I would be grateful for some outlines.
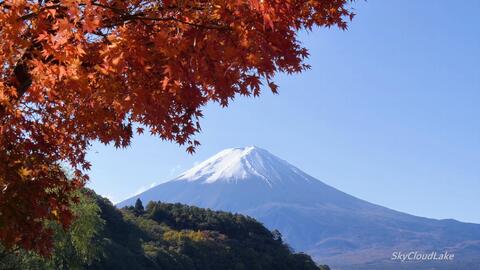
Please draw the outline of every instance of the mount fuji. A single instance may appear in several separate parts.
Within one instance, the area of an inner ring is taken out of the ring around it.
[[[136,199],[140,198],[144,203],[151,201],[177,202],[211,209],[242,213],[253,217],[265,224],[269,229],[279,229],[285,241],[296,250],[306,252],[322,263],[330,264],[335,269],[461,269],[480,269],[480,225],[460,222],[451,219],[441,220],[419,217],[403,213],[370,203],[340,191],[310,176],[291,164],[258,147],[230,148],[222,151],[175,178],[119,203],[118,207],[133,205]],[[425,261],[406,261],[392,260],[394,252],[407,253],[411,251],[420,253],[447,252],[454,255],[454,259],[450,261],[429,260]]]

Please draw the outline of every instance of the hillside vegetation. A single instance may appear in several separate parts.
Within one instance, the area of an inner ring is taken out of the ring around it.
[[[184,270],[265,270],[269,269],[282,270],[325,270],[329,267],[316,265],[308,255],[293,252],[282,240],[280,232],[276,231],[271,232],[254,219],[242,215],[216,211],[178,204],[169,204],[158,202],[151,202],[144,208],[140,201],[133,207],[117,209],[106,199],[88,191],[81,194],[79,204],[74,205],[74,213],[78,216],[67,233],[55,223],[47,224],[55,234],[54,252],[50,258],[44,258],[34,253],[21,250],[2,250],[0,257],[0,269],[141,269]]]

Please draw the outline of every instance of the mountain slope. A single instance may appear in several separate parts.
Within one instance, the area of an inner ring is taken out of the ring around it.
[[[170,181],[159,185],[119,204],[119,206],[132,205],[136,198],[140,198],[144,201],[157,200],[169,202],[179,202],[196,206],[242,213],[252,216],[264,223],[267,227],[279,229],[288,243],[297,250],[305,251],[321,261],[338,267],[361,268],[367,265],[373,270],[378,264],[381,270],[398,265],[389,259],[394,251],[438,251],[449,250],[456,253],[457,259],[454,263],[474,262],[480,253],[480,225],[462,223],[452,220],[437,220],[418,217],[399,212],[364,201],[337,190],[310,176],[285,161],[258,147],[226,149]],[[452,263],[443,262],[433,268],[451,267]],[[427,269],[431,269],[431,265],[423,263]],[[415,265],[413,269],[424,266]]]

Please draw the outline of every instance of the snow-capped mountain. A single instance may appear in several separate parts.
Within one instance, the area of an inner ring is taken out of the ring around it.
[[[233,148],[224,150],[215,155],[182,174],[174,180],[179,181],[183,180],[190,181],[201,181],[202,183],[229,182],[236,182],[253,178],[261,178],[267,185],[272,186],[286,181],[293,182],[301,180],[311,180],[307,175],[285,161],[280,159],[263,149],[253,146],[242,148]]]
[[[140,198],[145,203],[151,200],[170,202],[176,202],[219,210],[237,212],[249,215],[264,223],[267,227],[281,231],[287,243],[295,249],[309,253],[321,262],[333,265],[340,269],[397,269],[399,263],[390,259],[394,251],[442,251],[447,250],[456,254],[457,258],[454,262],[422,262],[421,265],[412,263],[401,269],[449,269],[460,265],[464,269],[480,266],[480,225],[464,223],[452,220],[437,220],[413,216],[373,204],[344,193],[310,176],[294,166],[263,149],[256,147],[226,149],[222,151],[168,182],[161,184],[122,202],[118,206],[133,205],[136,199]]]

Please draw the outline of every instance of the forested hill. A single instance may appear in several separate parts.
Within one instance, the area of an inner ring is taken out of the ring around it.
[[[102,218],[106,219],[105,236],[113,241],[106,247],[107,253],[106,258],[93,265],[91,269],[197,269],[201,270],[214,269],[250,270],[259,269],[319,269],[307,255],[299,254],[293,254],[282,242],[278,235],[274,235],[254,219],[225,212],[218,212],[179,204],[149,203],[144,211],[135,207],[118,211],[107,202],[101,200]]]
[[[325,266],[317,266],[308,255],[293,252],[284,244],[278,231],[271,232],[254,219],[242,215],[216,211],[178,204],[169,204],[158,202],[150,202],[145,208],[139,203],[135,206],[118,210],[107,200],[88,191],[88,195],[82,194],[81,204],[76,207],[78,218],[68,233],[57,228],[54,252],[51,258],[46,259],[28,252],[17,252],[16,256],[6,256],[0,264],[0,268],[19,269],[120,269],[205,270],[270,270],[320,270],[329,269]]]

